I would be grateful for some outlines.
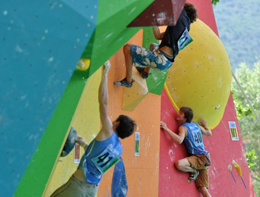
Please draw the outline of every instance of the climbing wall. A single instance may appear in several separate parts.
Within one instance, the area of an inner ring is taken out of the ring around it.
[[[3,187],[0,196],[49,196],[56,188],[65,183],[77,167],[74,151],[65,157],[59,157],[71,126],[89,142],[94,139],[100,127],[98,110],[97,93],[101,76],[101,66],[108,58],[112,65],[108,75],[109,105],[110,118],[114,120],[121,114],[127,114],[137,121],[138,127],[136,132],[140,134],[140,151],[138,156],[135,155],[135,135],[122,141],[123,155],[129,187],[128,196],[199,196],[194,184],[187,184],[188,174],[179,172],[172,166],[175,161],[188,155],[183,146],[173,142],[171,138],[159,128],[160,120],[165,121],[172,130],[176,131],[178,125],[175,119],[178,109],[182,105],[189,105],[196,109],[195,114],[196,120],[200,118],[208,119],[214,136],[204,139],[206,149],[211,152],[213,164],[210,168],[210,193],[214,196],[254,196],[252,185],[241,136],[230,91],[230,68],[224,48],[217,37],[217,29],[211,3],[207,0],[191,0],[199,10],[199,22],[193,27],[194,42],[186,49],[193,57],[185,58],[189,53],[181,52],[172,68],[168,71],[160,72],[153,70],[147,80],[141,79],[134,70],[135,83],[133,88],[129,89],[114,86],[112,82],[124,78],[125,66],[122,48],[125,43],[135,44],[149,48],[150,43],[155,42],[151,27],[146,23],[138,27],[127,27],[150,6],[159,2],[151,0],[142,1],[132,0],[97,0],[93,1],[73,0],[65,0],[38,2],[29,0],[25,2],[4,2],[0,9],[0,21],[1,45],[4,50],[0,54],[2,64],[0,75],[1,100],[0,124],[2,165],[0,183]],[[112,169],[102,179],[97,196],[111,196]],[[242,179],[231,162],[235,160],[242,170]],[[184,1],[173,0],[177,7],[182,8]],[[193,72],[194,76],[188,72],[192,70],[194,62],[199,63]],[[75,66],[81,58],[83,67]],[[152,15],[148,10],[144,17]],[[231,164],[233,168],[231,172],[227,168]],[[202,74],[196,77],[196,72]],[[208,83],[211,89],[207,91]],[[178,16],[178,9],[174,16]],[[207,79],[202,78],[207,74]],[[82,148],[79,155],[83,154]],[[170,0],[164,0],[167,4]],[[184,81],[191,84],[183,84]]]
[[[211,153],[212,165],[209,169],[209,180],[210,184],[209,191],[212,196],[237,196],[241,197],[246,196],[254,196],[250,174],[246,160],[244,146],[241,137],[233,102],[232,95],[225,90],[230,83],[229,77],[225,74],[231,75],[229,63],[225,63],[225,55],[221,57],[222,50],[217,50],[219,46],[212,37],[209,41],[206,41],[208,35],[203,37],[205,42],[200,43],[200,47],[196,47],[195,58],[193,58],[192,45],[188,45],[191,55],[188,60],[184,53],[180,53],[176,60],[177,65],[170,71],[168,77],[173,80],[167,78],[166,82],[168,89],[172,88],[171,93],[164,90],[161,96],[161,118],[168,126],[173,131],[177,132],[178,124],[175,119],[177,115],[178,108],[182,106],[190,106],[195,109],[194,120],[196,121],[202,118],[208,121],[213,134],[210,138],[202,136],[205,145],[205,149]],[[159,196],[189,196],[191,197],[200,196],[196,188],[194,183],[188,183],[187,180],[190,174],[177,171],[174,166],[174,162],[188,156],[184,146],[174,142],[169,135],[161,130],[160,141],[160,163]],[[210,1],[194,1],[190,1],[195,4],[198,9],[199,19],[203,22],[218,35],[217,29]],[[221,103],[217,109],[214,104],[210,113],[205,112],[210,109],[209,103],[213,104],[219,97],[221,102],[226,102],[222,112],[217,111],[224,105]],[[233,164],[233,160],[240,165],[242,172],[242,178]],[[214,64],[218,58],[222,58],[217,65],[217,69],[213,72]],[[199,33],[194,35],[197,40],[198,34],[204,34],[204,30],[202,26]],[[184,58],[186,62],[180,66],[178,63]],[[223,88],[222,92],[214,96],[215,92],[219,90]],[[233,167],[231,173],[228,168],[229,164]],[[205,59],[210,62],[207,64],[202,64]],[[230,121],[237,126],[229,126]],[[207,50],[203,49],[205,45],[209,45]],[[210,80],[214,80],[216,84],[211,84]],[[224,70],[226,71],[220,76],[218,75]],[[199,73],[195,70],[202,68]],[[212,55],[217,52],[219,55]],[[193,24],[191,28],[197,25]],[[183,76],[183,80],[179,79]]]
[[[160,96],[154,94],[150,94],[145,97],[141,95],[139,96],[144,97],[138,104],[134,111],[128,111],[122,110],[123,102],[122,98],[126,89],[114,86],[113,82],[124,77],[125,68],[124,63],[123,52],[121,48],[110,60],[112,66],[109,72],[108,78],[109,98],[109,112],[111,120],[115,120],[120,114],[128,115],[134,119],[138,125],[137,132],[140,133],[140,151],[139,156],[135,156],[135,142],[134,135],[128,139],[122,140],[123,150],[124,151],[122,157],[125,164],[129,187],[129,191],[128,196],[141,196],[145,194],[151,196],[158,192],[158,187],[150,188],[149,185],[158,185],[159,163],[159,124],[154,124],[160,121]],[[93,120],[93,115],[98,112],[97,99],[98,93],[94,90],[98,90],[100,73],[96,73],[89,78],[78,105],[70,126],[74,125],[80,134],[87,139],[93,139],[99,130],[99,122]],[[74,164],[74,156],[73,152],[67,157],[63,158],[59,158],[54,168],[53,173],[46,188],[44,196],[48,196],[56,189],[67,181],[71,175],[77,168],[77,164]],[[109,196],[111,193],[111,186],[113,170],[111,170],[105,174],[101,182],[100,187],[98,192],[98,196]],[[143,32],[141,29],[130,41],[130,42],[142,45]],[[135,95],[128,95],[128,104],[135,100]],[[81,154],[83,154],[83,149],[81,149]],[[151,174],[154,178],[150,178]],[[137,187],[140,189],[135,190]]]
[[[81,0],[77,1],[65,1],[61,0],[55,1],[50,0],[44,1],[37,1],[29,0],[24,2],[18,1],[1,1],[0,14],[0,33],[1,37],[0,41],[1,49],[0,58],[1,64],[0,79],[0,87],[1,91],[0,102],[0,126],[1,140],[0,149],[2,166],[0,170],[1,177],[0,182],[1,187],[0,196],[12,196],[21,182],[22,178],[27,176],[26,180],[31,180],[31,186],[21,187],[30,190],[34,183],[36,193],[38,187],[42,194],[41,186],[44,188],[46,182],[37,184],[38,181],[45,176],[49,177],[49,173],[46,174],[45,169],[48,168],[46,164],[46,158],[51,158],[51,153],[55,150],[57,151],[54,157],[56,160],[64,136],[60,137],[58,132],[63,131],[65,136],[69,124],[71,120],[70,114],[70,110],[74,112],[77,103],[67,103],[62,114],[69,114],[58,117],[63,121],[57,120],[56,128],[50,127],[50,134],[46,139],[50,144],[44,142],[41,149],[39,144],[46,132],[47,126],[52,118],[54,112],[60,104],[60,100],[67,86],[71,76],[80,57],[90,39],[95,27],[97,9],[92,9],[97,1],[86,2]],[[30,174],[26,170],[27,166],[32,162],[39,167],[39,171],[30,170],[37,173]],[[42,156],[32,160],[33,155],[40,152]],[[56,138],[61,140],[55,148],[56,143],[51,140]],[[54,166],[52,162],[50,169]],[[33,196],[28,194],[23,196]],[[61,125],[62,122],[66,124]],[[35,177],[36,181],[32,178]]]
[[[125,69],[123,54],[122,48],[111,58],[112,69],[109,74],[109,79],[108,77],[110,96],[109,95],[110,103],[111,118],[114,119],[120,114],[125,114],[131,116],[136,122],[138,126],[137,132],[140,134],[140,141],[139,156],[135,156],[135,134],[128,139],[122,140],[123,150],[122,156],[125,164],[129,188],[128,195],[129,197],[142,196],[157,196],[158,190],[159,158],[159,145],[160,141],[159,124],[155,123],[160,121],[161,99],[159,95],[153,94],[149,94],[143,98],[134,111],[122,111],[123,97],[125,89],[121,87],[116,87],[112,84],[114,80],[118,80],[124,77]],[[112,170],[104,176],[101,182],[98,196],[110,196],[111,192]],[[140,44],[143,32],[139,31],[129,42]],[[136,96],[134,95],[129,95],[128,99],[130,100]],[[136,95],[136,92],[132,93]],[[151,187],[152,184],[155,187]]]

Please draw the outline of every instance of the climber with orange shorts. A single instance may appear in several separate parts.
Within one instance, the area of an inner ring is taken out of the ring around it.
[[[187,107],[181,107],[178,114],[176,119],[181,125],[178,129],[178,135],[169,129],[165,123],[161,121],[161,128],[168,133],[174,140],[180,144],[184,142],[186,148],[189,154],[189,156],[183,159],[181,159],[175,162],[175,166],[179,171],[186,172],[190,173],[189,181],[195,181],[196,187],[204,197],[211,197],[211,196],[208,190],[209,186],[208,167],[211,163],[209,152],[205,150],[202,135],[203,134],[207,136],[211,136],[212,134],[211,130],[209,129],[205,120],[200,121],[200,127],[197,123],[191,122],[193,117],[193,112],[191,108]]]

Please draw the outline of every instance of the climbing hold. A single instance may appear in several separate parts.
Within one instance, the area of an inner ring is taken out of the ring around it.
[[[70,131],[64,146],[60,156],[63,157],[67,156],[72,150],[74,147],[76,142],[75,140],[77,137],[77,131],[73,128],[75,127],[71,127]]]
[[[242,172],[241,168],[235,161],[234,159],[232,162],[234,166],[235,167],[236,167],[240,177],[242,181],[245,188],[246,188],[246,186],[242,177]]]
[[[137,17],[128,25],[128,27],[153,26],[172,25],[176,25],[182,9],[186,1],[182,0],[156,0],[151,4]]]
[[[133,79],[135,82],[131,88],[124,88],[124,93],[123,98],[122,109],[128,111],[133,111],[144,98],[148,93],[148,89],[147,87],[146,80],[142,78],[140,74],[134,66],[133,68]]]
[[[236,182],[236,181],[232,172],[232,166],[230,165],[228,165],[228,169],[230,172],[232,176],[234,181]]]
[[[77,64],[76,68],[79,70],[80,70],[84,71],[88,69],[90,65],[90,59],[80,59]]]
[[[237,168],[238,174],[239,172],[239,176],[242,176],[242,172],[240,167],[235,161],[234,159],[232,162],[235,168]]]

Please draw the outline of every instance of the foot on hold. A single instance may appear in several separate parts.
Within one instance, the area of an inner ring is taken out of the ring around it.
[[[187,179],[190,181],[195,181],[197,178],[199,174],[199,171],[194,172],[196,173],[191,173],[189,178]]]
[[[150,74],[144,71],[145,68],[140,67],[136,67],[136,68],[142,77],[143,78],[145,79],[148,78],[149,75]]]
[[[115,81],[114,84],[118,86],[123,86],[129,88],[131,88],[133,84],[133,79],[131,83],[128,83],[126,78],[122,79],[124,80],[119,81]]]

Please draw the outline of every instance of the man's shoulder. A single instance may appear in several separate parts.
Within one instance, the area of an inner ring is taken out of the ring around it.
[[[183,126],[187,125],[191,125],[195,122],[186,122],[182,124]]]
[[[187,15],[187,13],[185,9],[182,9],[182,11],[180,15],[180,16],[185,15]]]
[[[190,20],[186,11],[185,12],[184,8],[180,15],[179,20],[183,22],[186,26],[190,25]]]
[[[179,130],[183,130],[186,131],[188,127],[189,126],[183,124],[179,126]]]
[[[193,127],[191,128],[196,127],[201,127],[197,124],[199,123],[191,122],[186,122],[181,125],[182,126],[189,127]]]

